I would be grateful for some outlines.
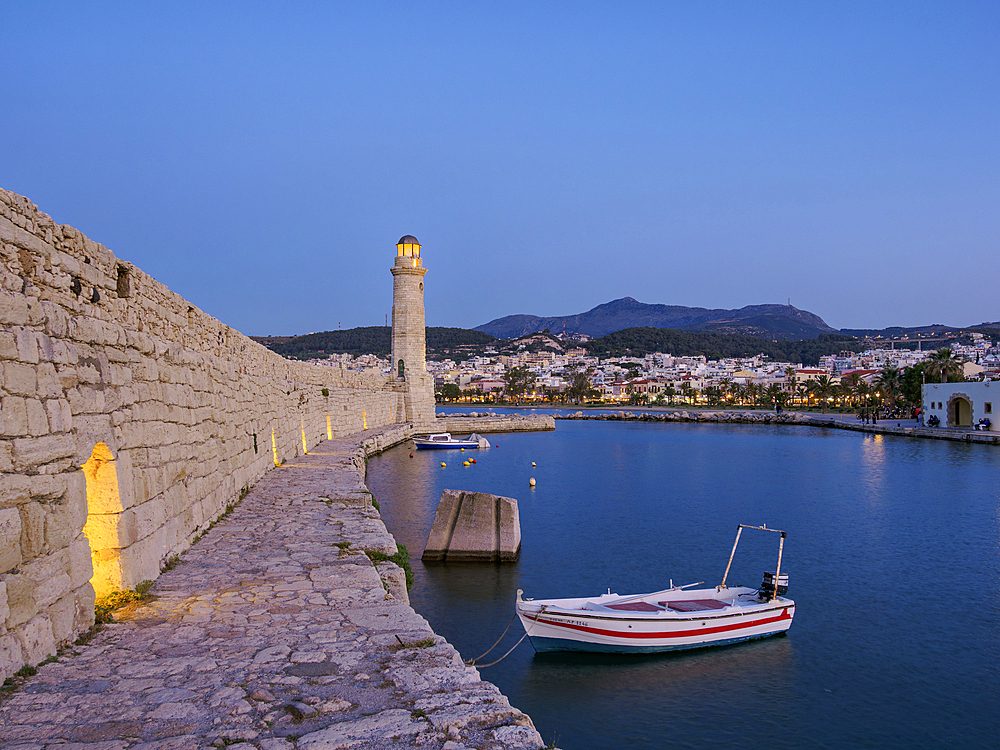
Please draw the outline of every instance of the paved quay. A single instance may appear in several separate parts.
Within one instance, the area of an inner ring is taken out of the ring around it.
[[[12,750],[160,750],[226,747],[241,750],[330,750],[337,748],[542,748],[543,742],[529,719],[463,660],[406,602],[402,570],[389,561],[373,564],[365,550],[394,554],[397,546],[375,510],[363,481],[365,457],[409,436],[399,428],[386,428],[321,443],[308,454],[269,472],[231,512],[181,556],[178,565],[160,576],[150,591],[152,599],[119,614],[86,644],[69,647],[0,705],[0,746]]]

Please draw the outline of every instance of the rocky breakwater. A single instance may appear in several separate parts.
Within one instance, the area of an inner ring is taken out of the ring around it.
[[[22,750],[65,750],[70,747],[97,750],[163,750],[227,747],[245,750],[323,750],[335,748],[541,748],[543,743],[528,717],[516,709],[406,604],[402,570],[388,559],[398,548],[383,524],[362,479],[367,452],[384,448],[410,436],[408,428],[387,428],[381,431],[332,440],[268,473],[236,507],[160,576],[144,601],[116,615],[116,622],[63,652],[0,704],[0,746]]]
[[[578,420],[625,421],[671,422],[740,423],[763,424],[811,424],[815,422],[809,415],[792,412],[777,413],[760,411],[722,411],[673,410],[669,411],[641,411],[637,412],[627,411],[579,411],[565,415],[559,415],[557,419]]]

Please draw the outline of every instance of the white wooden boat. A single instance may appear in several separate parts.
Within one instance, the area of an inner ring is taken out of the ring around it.
[[[583,651],[625,653],[650,653],[730,644],[784,633],[790,628],[795,611],[795,602],[781,595],[787,593],[787,575],[780,572],[785,532],[767,528],[740,524],[722,583],[716,587],[695,589],[700,583],[670,588],[647,594],[621,596],[610,592],[594,597],[536,600],[522,598],[522,590],[517,593],[516,612],[536,652],[563,651]],[[778,564],[774,573],[766,572],[760,589],[741,587],[728,588],[725,583],[743,528],[780,533]]]
[[[477,449],[490,447],[487,439],[475,433],[463,438],[453,436],[447,432],[431,434],[424,438],[412,438],[418,449],[441,449],[460,448]]]

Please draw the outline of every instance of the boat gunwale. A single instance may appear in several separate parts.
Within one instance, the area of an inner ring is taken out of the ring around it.
[[[541,611],[529,612],[518,609],[517,614],[537,622],[543,623],[550,620],[541,619],[541,615],[549,615],[599,620],[628,622],[630,621],[677,622],[740,617],[774,612],[796,607],[794,601],[786,599],[782,606],[764,606],[760,609],[745,610],[737,607],[737,611],[713,610],[706,610],[713,613],[690,617],[691,613],[675,613],[668,610],[654,613],[642,612],[633,613],[629,616],[597,614],[590,610],[563,610],[555,611],[548,609]]]

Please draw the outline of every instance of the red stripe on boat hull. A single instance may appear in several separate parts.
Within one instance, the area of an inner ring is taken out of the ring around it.
[[[679,638],[696,637],[767,625],[787,620],[791,620],[793,616],[789,612],[790,607],[785,607],[778,616],[745,622],[713,627],[703,627],[693,630],[658,632],[634,632],[606,630],[545,619],[538,619],[538,615],[533,616],[525,613],[525,616],[543,625],[557,626],[580,632],[606,637],[613,637],[645,639]],[[740,615],[741,619],[746,616]]]

